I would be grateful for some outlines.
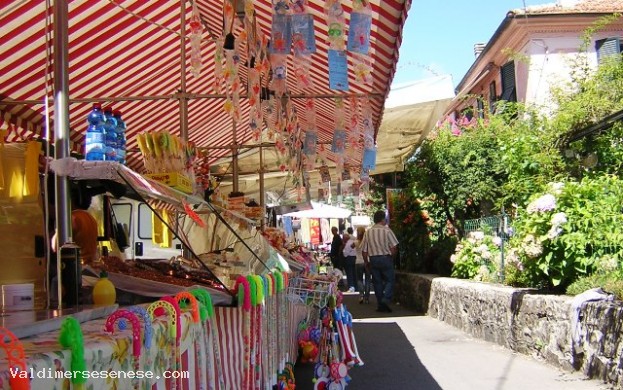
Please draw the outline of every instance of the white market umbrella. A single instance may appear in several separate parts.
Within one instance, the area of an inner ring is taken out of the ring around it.
[[[299,218],[348,218],[352,213],[350,210],[342,208],[320,203],[312,201],[311,203],[313,208],[309,210],[298,211],[282,215],[285,216]]]

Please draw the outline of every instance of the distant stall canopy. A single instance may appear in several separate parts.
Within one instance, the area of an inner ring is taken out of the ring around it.
[[[275,153],[275,158],[266,160],[262,170],[277,173],[295,170],[314,170],[318,165],[345,166],[357,176],[361,168],[363,137],[360,131],[347,133],[347,154],[335,154],[331,150],[340,113],[358,113],[357,127],[361,126],[362,116],[369,115],[375,139],[381,121],[384,103],[395,71],[403,26],[412,0],[311,0],[295,3],[265,0],[209,0],[181,1],[100,0],[69,2],[69,119],[71,146],[74,152],[82,153],[87,116],[94,101],[121,111],[127,126],[127,166],[140,173],[144,172],[136,135],[145,132],[167,131],[174,135],[185,136],[197,147],[196,174],[231,174],[231,155],[240,155],[242,173],[255,174],[259,168],[244,166],[243,157],[257,150],[257,144],[264,143],[266,153]],[[0,54],[2,69],[0,76],[0,127],[9,143],[53,137],[54,105],[52,101],[54,80],[53,67],[53,8],[50,1],[16,1],[0,3]],[[305,165],[301,154],[306,131],[317,130],[317,146],[314,161]],[[280,35],[282,27],[295,19],[280,19],[282,11],[290,18],[302,13],[289,40]],[[360,20],[351,42],[365,43],[366,54],[357,53],[347,37],[352,20]],[[368,13],[370,17],[369,34],[361,21]],[[310,118],[310,103],[316,114]],[[344,42],[335,41],[338,34]]]
[[[378,150],[376,168],[370,173],[375,174],[403,171],[406,160],[423,141],[439,120],[455,96],[451,75],[442,75],[399,85],[393,87],[386,101],[383,119],[377,136]]]
[[[348,218],[352,214],[351,210],[346,209],[317,202],[311,201],[312,209],[293,212],[282,215],[288,217],[301,218],[324,218],[328,219],[335,218]]]

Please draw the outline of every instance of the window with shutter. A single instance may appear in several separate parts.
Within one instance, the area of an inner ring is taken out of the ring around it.
[[[501,71],[502,87],[502,91],[501,100],[512,102],[517,102],[516,92],[515,73],[515,68],[514,61],[512,61],[502,66]]]
[[[484,96],[478,96],[477,101],[477,112],[478,118],[483,119],[485,115],[484,110]]]
[[[622,43],[620,38],[616,38],[608,38],[597,40],[595,44],[596,48],[598,64],[602,64],[607,58],[614,56],[620,55],[622,48]]]
[[[495,103],[497,99],[496,81],[492,81],[489,85],[489,109],[491,113],[494,113],[495,109]]]

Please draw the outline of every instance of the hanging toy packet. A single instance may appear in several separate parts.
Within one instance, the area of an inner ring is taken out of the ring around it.
[[[273,3],[273,15],[271,33],[270,52],[273,54],[289,54],[291,45],[291,38],[290,15],[288,15],[289,9],[288,1],[283,0],[278,0]]]
[[[353,11],[350,20],[347,47],[349,51],[364,54],[368,54],[370,43],[371,21],[371,11],[368,1],[364,0],[355,0],[353,3]]]

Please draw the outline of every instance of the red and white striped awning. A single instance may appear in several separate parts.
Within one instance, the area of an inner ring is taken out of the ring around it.
[[[174,134],[180,135],[181,41],[181,3],[185,6],[186,27],[192,11],[192,1],[166,0],[151,1],[137,0],[69,0],[69,85],[71,141],[74,151],[81,151],[86,127],[86,117],[93,102],[104,102],[121,111],[128,126],[128,149],[137,149],[136,136],[140,132],[167,130]],[[16,0],[0,2],[0,129],[8,130],[6,140],[12,142],[44,137],[46,128],[53,129],[54,114],[52,102],[54,81],[53,66],[53,14],[52,0]],[[372,24],[370,54],[373,66],[372,85],[356,85],[349,57],[349,77],[350,91],[343,93],[329,89],[328,70],[328,30],[324,8],[325,0],[309,0],[308,4],[313,14],[317,51],[314,55],[311,74],[315,88],[305,91],[297,90],[293,82],[288,85],[288,93],[294,96],[306,94],[317,97],[316,104],[320,142],[330,142],[333,134],[334,95],[370,96],[375,128],[379,128],[384,104],[395,71],[403,26],[411,0],[369,0],[372,11]],[[223,33],[223,0],[196,0],[205,27],[201,46],[203,66],[200,77],[196,78],[190,73],[190,41],[186,37],[186,91],[188,99],[188,138],[198,146],[218,147],[232,144],[232,121],[223,109],[224,98],[213,94],[215,39]],[[258,26],[264,35],[269,35],[272,17],[271,0],[256,0],[254,4]],[[246,124],[249,108],[243,99],[242,106],[243,118],[237,128],[237,143],[252,144],[252,135]],[[142,172],[139,153],[128,153],[128,166]],[[210,150],[209,160],[214,161],[231,153],[228,149]],[[352,0],[342,0],[347,24],[350,19]],[[299,116],[305,112],[303,99],[294,99]]]

